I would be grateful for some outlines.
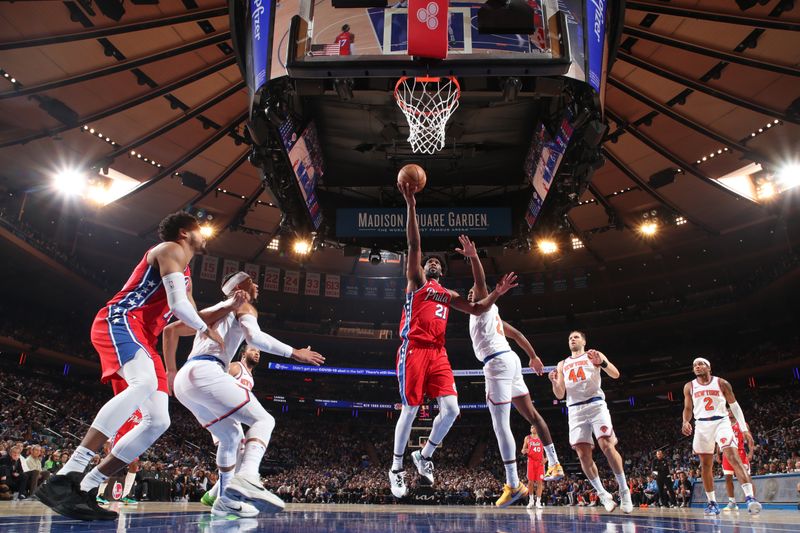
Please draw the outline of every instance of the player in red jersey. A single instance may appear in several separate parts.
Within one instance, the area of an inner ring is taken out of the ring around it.
[[[334,43],[339,45],[339,55],[352,55],[352,50],[351,48],[355,41],[355,35],[349,31],[351,27],[347,24],[344,24],[341,29],[341,33],[336,36]]]
[[[438,401],[439,413],[434,420],[431,432],[423,449],[412,454],[412,459],[419,473],[428,483],[433,484],[433,466],[431,456],[440,444],[459,414],[456,388],[452,370],[444,346],[447,321],[451,307],[466,313],[480,315],[489,309],[501,295],[517,285],[514,273],[506,274],[487,297],[477,302],[470,302],[456,292],[445,288],[438,281],[442,274],[442,263],[438,257],[431,256],[422,261],[421,241],[416,212],[415,191],[412,184],[398,184],[407,204],[406,226],[408,243],[406,300],[403,309],[400,327],[401,346],[398,350],[396,367],[402,405],[402,409],[395,429],[393,462],[389,475],[391,491],[399,499],[407,493],[404,480],[403,459],[414,419],[425,395]]]
[[[535,426],[531,426],[529,435],[525,437],[521,452],[527,456],[528,463],[527,466],[528,490],[529,495],[533,495],[534,485],[536,486],[536,493],[535,502],[532,496],[529,496],[529,502],[526,508],[543,508],[541,497],[543,490],[544,473],[543,458],[543,444],[539,438]]]
[[[206,242],[197,219],[189,213],[179,212],[166,216],[159,225],[159,237],[163,242],[148,250],[122,289],[98,313],[92,326],[91,340],[100,357],[103,382],[112,381],[116,395],[101,408],[81,443],[61,470],[36,492],[40,500],[59,514],[81,520],[114,520],[118,513],[100,508],[96,501],[97,489],[103,481],[130,463],[153,444],[169,425],[167,378],[162,360],[156,350],[157,339],[165,325],[173,315],[222,345],[222,339],[196,311],[191,295],[191,282],[188,264],[194,255],[205,250]],[[142,420],[137,426],[115,442],[110,454],[84,477],[84,471],[95,455],[137,409],[142,413]]]
[[[729,407],[728,414],[738,446],[738,453],[745,471],[750,475],[750,464],[755,446],[754,440],[749,428],[745,428],[744,432],[740,429],[739,425]],[[725,479],[728,498],[728,505],[722,510],[732,511],[738,509],[734,495],[734,486],[733,482],[734,468],[725,455],[720,451],[722,459],[722,468]],[[753,488],[755,494],[755,486]]]

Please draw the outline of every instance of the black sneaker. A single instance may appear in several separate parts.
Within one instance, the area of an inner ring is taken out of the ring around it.
[[[110,510],[104,509],[96,501],[98,489],[94,488],[87,492],[82,490],[77,493],[74,493],[64,501],[53,507],[53,510],[66,517],[84,521],[105,520],[114,520],[118,518],[118,513]]]
[[[36,497],[43,503],[51,508],[62,502],[71,495],[78,492],[84,474],[80,472],[72,472],[65,475],[54,475],[38,488],[35,493]]]

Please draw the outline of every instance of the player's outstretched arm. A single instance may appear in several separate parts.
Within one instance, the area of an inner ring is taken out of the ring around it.
[[[620,371],[608,359],[602,352],[596,350],[590,349],[587,354],[591,362],[596,366],[601,368],[613,379],[618,379],[620,375]]]
[[[486,281],[485,272],[478,256],[477,250],[473,242],[466,235],[460,235],[459,240],[461,247],[454,250],[469,259],[474,280],[474,298],[476,301],[487,297],[489,292]]]
[[[743,434],[749,433],[749,428],[745,420],[743,412],[736,399],[731,386],[729,382],[721,378],[718,378],[720,388],[729,406],[731,411],[736,419]]]
[[[251,304],[247,303],[241,307],[237,314],[237,318],[241,326],[244,331],[246,340],[248,344],[268,353],[288,358],[292,358],[300,362],[318,366],[324,363],[325,359],[322,355],[310,349],[310,346],[305,348],[296,349],[263,332],[258,324],[256,310]]]
[[[415,291],[424,285],[424,275],[421,263],[422,259],[421,240],[416,213],[416,201],[414,195],[414,190],[410,184],[404,183],[399,183],[398,187],[402,194],[407,204],[407,211],[406,224],[408,248],[406,271],[407,271],[407,287],[406,292],[411,292]]]
[[[450,290],[451,301],[450,303],[452,307],[462,312],[475,315],[480,315],[489,310],[494,303],[504,294],[512,288],[517,286],[517,278],[516,273],[512,272],[503,276],[495,288],[487,297],[475,302],[470,302],[454,291]]]
[[[682,433],[687,436],[691,435],[693,430],[691,422],[692,417],[693,403],[691,392],[691,382],[684,385],[684,407],[682,415]]]
[[[560,399],[564,398],[566,391],[563,375],[563,361],[558,363],[557,368],[549,373],[548,376],[551,382],[553,392],[556,398]]]
[[[537,375],[542,375],[544,366],[541,360],[536,353],[532,345],[521,332],[503,320],[502,324],[505,337],[513,340],[524,350],[529,357],[529,367],[537,373]]]

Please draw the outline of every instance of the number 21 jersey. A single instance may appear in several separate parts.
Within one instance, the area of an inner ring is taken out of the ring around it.
[[[427,345],[443,346],[445,342],[445,333],[450,306],[450,293],[435,280],[430,278],[420,289],[407,294],[402,314],[399,333],[401,338],[405,341]]]
[[[584,402],[593,398],[598,397],[604,400],[605,396],[601,388],[601,368],[594,365],[589,359],[588,355],[585,353],[579,356],[571,356],[564,360],[562,368],[566,389],[567,405]]]

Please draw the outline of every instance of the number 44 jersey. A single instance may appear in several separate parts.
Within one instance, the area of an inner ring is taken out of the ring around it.
[[[601,388],[601,368],[594,365],[589,359],[588,354],[584,353],[582,355],[576,356],[572,355],[563,361],[562,370],[566,387],[567,405],[571,405],[584,402],[597,397],[604,400],[605,396]]]

